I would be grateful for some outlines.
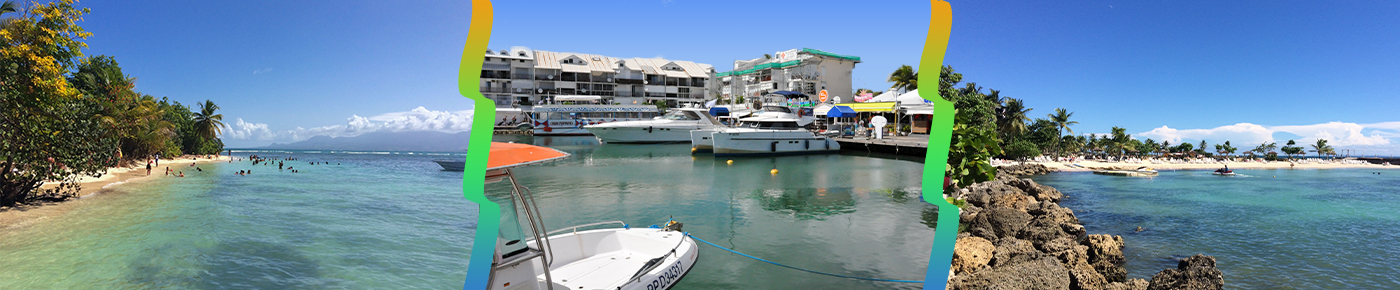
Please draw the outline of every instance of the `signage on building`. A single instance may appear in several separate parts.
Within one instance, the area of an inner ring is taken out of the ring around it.
[[[822,102],[827,102],[828,98],[828,94],[826,90],[821,90],[819,94],[819,101]]]

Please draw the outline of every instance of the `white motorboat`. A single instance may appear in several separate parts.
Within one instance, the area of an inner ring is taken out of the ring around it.
[[[795,111],[788,107],[776,104],[763,105],[761,110],[754,111],[741,106],[728,107],[724,107],[727,116],[721,117],[716,116],[716,119],[729,117],[728,122],[733,122],[736,126],[747,118],[761,118],[792,119],[796,120],[798,127],[804,127],[810,124],[816,120],[815,116],[807,115],[799,115],[799,111]],[[719,126],[711,128],[692,131],[690,133],[690,140],[692,144],[692,153],[712,152],[714,147],[712,138],[714,133],[721,129],[725,128],[723,121]]]
[[[761,115],[742,119],[739,124],[732,128],[720,128],[709,134],[715,156],[806,154],[825,153],[834,153],[840,151],[840,144],[836,141],[804,129],[799,124],[799,119],[778,117],[771,117]]]
[[[464,171],[465,162],[461,160],[432,160],[436,163],[443,167],[443,170],[450,171]]]
[[[677,108],[658,118],[651,120],[613,122],[584,126],[586,130],[596,136],[603,143],[654,143],[683,142],[691,140],[690,131],[695,130],[704,130],[723,126],[711,117],[706,109],[696,108]]]
[[[592,223],[546,231],[543,217],[530,190],[515,179],[512,167],[551,161],[569,157],[567,153],[544,147],[522,144],[493,142],[487,166],[486,179],[488,183],[509,181],[511,192],[509,200],[500,201],[502,217],[491,266],[487,289],[496,290],[595,289],[617,289],[640,290],[669,289],[677,284],[694,265],[698,256],[698,247],[694,240],[681,231],[681,223],[668,222],[665,227],[633,228],[620,221]],[[619,227],[583,230],[606,225],[621,225]],[[523,224],[520,218],[520,212],[525,214]]]

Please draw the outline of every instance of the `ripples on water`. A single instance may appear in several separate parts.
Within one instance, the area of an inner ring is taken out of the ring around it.
[[[460,172],[444,172],[431,159],[463,157],[458,153],[366,152],[276,150],[234,153],[301,158],[287,163],[302,173],[243,162],[201,165],[205,172],[186,170],[187,178],[157,178],[125,185],[74,203],[74,210],[17,229],[0,230],[0,289],[57,288],[136,289],[157,288],[236,289],[340,288],[368,289],[461,288],[476,223],[475,206],[462,197]],[[691,156],[687,144],[653,145],[599,145],[591,138],[505,138],[558,148],[574,155],[565,160],[516,170],[521,181],[535,191],[548,228],[619,219],[634,225],[660,224],[672,215],[697,237],[753,255],[814,270],[868,277],[921,280],[926,271],[936,214],[934,207],[920,200],[921,162],[849,155],[824,155],[734,159],[733,166],[708,155]],[[750,260],[702,245],[700,261],[675,289],[920,289],[922,284],[876,283],[813,275]],[[487,194],[503,198],[505,184],[488,184]],[[254,172],[246,177],[233,174],[248,168]],[[341,165],[308,165],[312,161]],[[782,173],[768,174],[775,165]]]
[[[566,160],[518,169],[515,173],[521,182],[530,187],[537,197],[548,229],[600,221],[620,220],[635,225],[661,224],[671,216],[684,223],[684,230],[703,239],[764,259],[816,270],[865,277],[923,280],[933,238],[933,206],[921,201],[919,188],[923,163],[852,155],[818,155],[757,158],[716,158],[707,154],[690,155],[689,144],[630,145],[626,144],[597,145],[592,137],[558,138],[498,137],[498,141],[511,140],[556,148],[573,154]],[[803,273],[741,257],[701,244],[699,262],[674,289],[922,289],[922,284],[867,282]],[[509,185],[491,184],[486,191],[495,198],[504,198]],[[781,171],[777,176],[768,172],[775,166]]]
[[[429,288],[461,288],[476,220],[475,207],[461,196],[461,172],[445,172],[430,160],[446,155],[398,154],[352,154],[328,152],[282,151],[278,152],[234,152],[240,156],[258,154],[268,157],[295,156],[301,160],[285,162],[301,173],[242,162],[200,165],[203,173],[188,167],[172,168],[185,171],[187,178],[158,177],[114,187],[109,191],[75,202],[74,210],[22,228],[0,232],[0,289],[73,288],[102,289],[176,288],[215,289],[364,288],[379,289]],[[250,168],[254,174],[239,177],[233,173]],[[340,165],[308,165],[313,161]]]
[[[1038,182],[1056,187],[1068,195],[1061,205],[1074,209],[1090,233],[1121,235],[1125,238],[1129,278],[1149,278],[1158,271],[1176,266],[1176,259],[1199,253],[1214,256],[1229,289],[1400,289],[1400,196],[1400,172],[1385,170],[1345,169],[1323,170],[1286,170],[1235,170],[1245,176],[1223,177],[1210,175],[1208,171],[1165,171],[1155,178],[1127,178],[1078,173],[1055,173],[1034,178]],[[1133,232],[1138,225],[1147,229],[1143,232]]]

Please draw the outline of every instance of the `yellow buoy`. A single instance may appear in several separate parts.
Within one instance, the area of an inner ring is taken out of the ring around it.
[[[779,172],[777,168],[770,170],[770,173],[773,174],[777,174]]]
[[[691,151],[692,153],[697,151],[697,148],[693,147],[692,147]]]
[[[731,164],[733,164],[733,160],[727,160],[727,164],[733,165]]]

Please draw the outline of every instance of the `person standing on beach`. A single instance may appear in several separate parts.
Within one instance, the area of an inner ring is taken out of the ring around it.
[[[152,166],[152,165],[149,161],[146,167],[147,174],[148,176],[151,174]]]

